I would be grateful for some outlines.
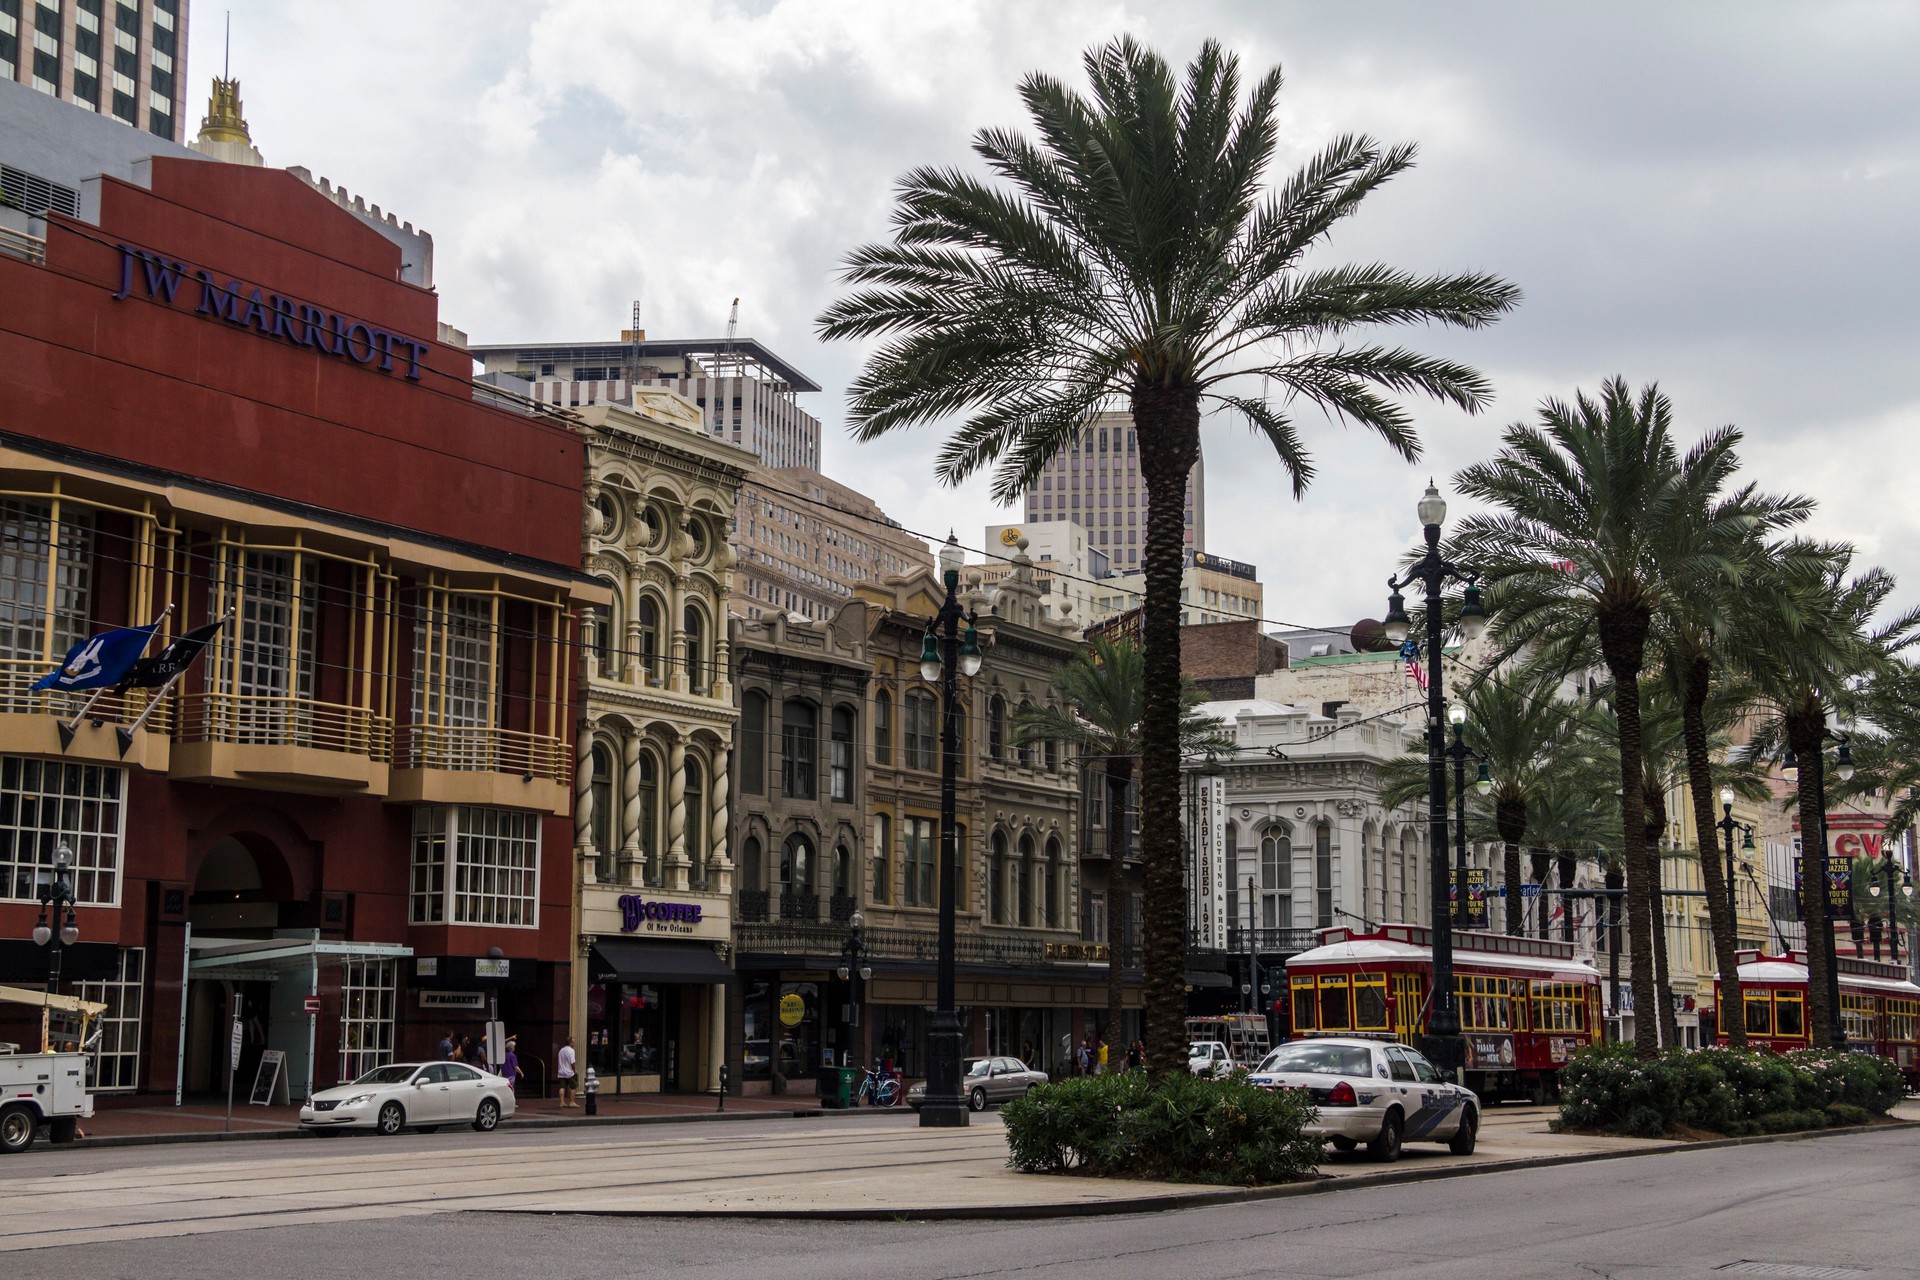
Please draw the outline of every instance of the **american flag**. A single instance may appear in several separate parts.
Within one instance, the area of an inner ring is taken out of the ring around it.
[[[1403,644],[1399,656],[1404,660],[1406,678],[1415,682],[1423,692],[1429,688],[1428,674],[1421,662],[1418,646],[1410,639]]]

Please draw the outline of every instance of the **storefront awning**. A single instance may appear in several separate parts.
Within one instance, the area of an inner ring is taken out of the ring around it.
[[[1217,971],[1198,971],[1188,970],[1185,974],[1185,982],[1188,987],[1199,989],[1224,989],[1232,986],[1232,980],[1226,973]]]
[[[271,981],[287,973],[340,964],[349,959],[402,959],[412,956],[412,948],[397,944],[319,940],[311,937],[278,937],[267,939],[193,938],[190,943],[189,977],[241,981]]]
[[[593,943],[591,981],[598,982],[617,980],[630,983],[673,984],[680,983],[704,984],[726,983],[734,974],[707,943],[677,942],[641,939],[603,938]]]

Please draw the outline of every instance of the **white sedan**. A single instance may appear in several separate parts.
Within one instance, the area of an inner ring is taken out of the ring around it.
[[[470,1124],[476,1131],[489,1132],[515,1112],[515,1098],[508,1080],[457,1062],[389,1064],[369,1071],[351,1083],[316,1092],[301,1107],[300,1126],[318,1135],[353,1128],[370,1129],[385,1135],[396,1135],[408,1127],[430,1132],[445,1124]]]
[[[1408,1046],[1361,1039],[1310,1038],[1292,1041],[1272,1051],[1248,1078],[1250,1083],[1268,1089],[1303,1089],[1317,1108],[1317,1117],[1304,1132],[1325,1137],[1340,1151],[1352,1151],[1363,1141],[1378,1160],[1396,1160],[1405,1141],[1444,1141],[1455,1155],[1469,1155],[1475,1147],[1479,1122],[1478,1100],[1471,1090],[1446,1082],[1423,1056]]]

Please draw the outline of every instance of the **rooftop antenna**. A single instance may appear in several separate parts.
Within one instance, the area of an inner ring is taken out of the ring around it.
[[[641,300],[637,298],[633,302],[631,311],[630,346],[626,379],[631,384],[637,382],[641,375],[641,348],[644,336],[641,326]]]

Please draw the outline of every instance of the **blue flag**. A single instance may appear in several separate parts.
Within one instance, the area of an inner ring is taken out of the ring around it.
[[[31,687],[35,690],[79,691],[115,685],[123,678],[145,651],[159,624],[157,620],[143,627],[121,628],[101,633],[75,644],[68,652],[60,667],[43,677]]]

